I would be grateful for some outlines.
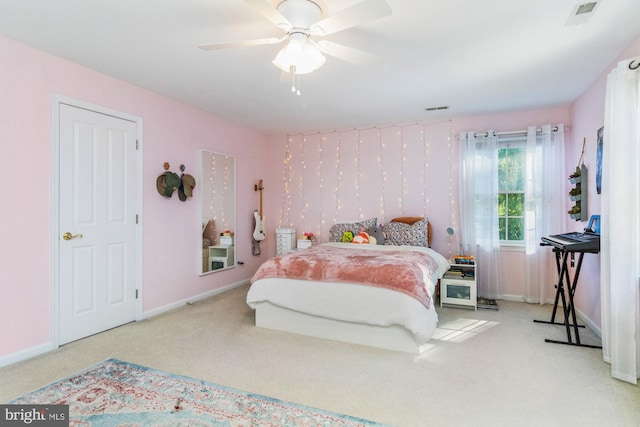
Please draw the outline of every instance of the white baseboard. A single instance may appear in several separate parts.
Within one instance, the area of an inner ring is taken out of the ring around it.
[[[503,294],[503,295],[502,299],[507,301],[524,302],[523,299],[522,295],[513,295]]]
[[[48,343],[42,344],[23,350],[0,357],[0,368],[32,358],[47,353],[56,349],[56,347],[50,342]]]
[[[579,319],[597,336],[601,339],[602,338],[600,326],[591,319],[583,312],[576,307],[576,314]],[[503,295],[502,299],[507,301],[524,302],[522,295]],[[554,299],[550,299],[545,302],[545,304],[554,305]],[[560,313],[562,313],[560,306]]]
[[[600,326],[599,326],[591,319],[583,313],[583,312],[576,308],[576,316],[582,320],[586,327],[590,329],[599,339],[602,339],[602,332]]]
[[[183,306],[187,304],[191,304],[197,301],[211,297],[250,283],[250,279],[246,279],[239,282],[236,282],[220,288],[210,291],[185,299],[151,310],[147,311],[142,314],[142,319],[147,319],[167,312]]]
[[[249,278],[205,293],[200,294],[190,298],[172,303],[165,306],[148,311],[143,313],[142,319],[147,319],[180,307],[230,290],[241,286],[249,284]],[[29,359],[49,352],[58,348],[49,342],[0,357],[0,368]]]

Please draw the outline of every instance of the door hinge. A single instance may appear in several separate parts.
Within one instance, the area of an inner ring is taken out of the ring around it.
[[[138,295],[139,295],[138,289],[136,289],[135,292],[135,298],[138,299]]]
[[[139,222],[139,216],[140,215],[136,214],[135,223],[138,224]]]
[[[139,150],[139,141],[140,140],[136,139],[136,150]]]

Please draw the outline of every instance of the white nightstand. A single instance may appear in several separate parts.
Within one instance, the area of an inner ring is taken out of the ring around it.
[[[210,271],[230,267],[235,265],[234,257],[234,246],[228,246],[220,245],[218,246],[209,246],[209,255],[208,259]]]
[[[468,307],[477,310],[477,292],[476,265],[475,264],[451,264],[449,271],[446,272],[440,282],[440,306],[447,305]]]

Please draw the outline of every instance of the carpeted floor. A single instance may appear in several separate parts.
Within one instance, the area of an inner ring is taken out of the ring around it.
[[[0,402],[6,402],[108,358],[113,358],[299,404],[401,427],[444,426],[636,426],[640,417],[640,388],[611,378],[609,365],[603,362],[601,350],[545,343],[544,338],[563,339],[564,327],[532,323],[534,319],[549,319],[552,307],[499,300],[499,310],[474,310],[438,307],[439,327],[427,350],[419,356],[318,339],[256,328],[252,310],[243,302],[248,288],[242,287],[151,319],[127,325],[64,346],[48,354],[0,369]],[[599,344],[598,338],[587,329],[581,335],[583,342]]]

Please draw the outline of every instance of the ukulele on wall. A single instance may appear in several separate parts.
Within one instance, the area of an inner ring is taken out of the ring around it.
[[[259,211],[257,210],[254,211],[255,228],[253,234],[253,239],[256,241],[263,241],[266,237],[265,217],[262,212],[262,199],[263,181],[264,180],[260,179],[259,184],[254,186],[254,191],[260,191],[260,200]]]

